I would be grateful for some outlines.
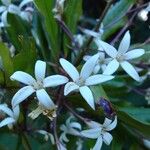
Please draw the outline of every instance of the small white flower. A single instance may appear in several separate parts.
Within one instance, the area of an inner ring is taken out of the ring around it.
[[[43,94],[46,96],[42,97],[44,100],[45,101],[49,101],[49,104],[51,104],[46,106],[48,107],[46,107],[41,104],[39,104],[39,106],[28,115],[30,118],[35,119],[40,115],[42,114],[46,116],[51,120],[52,120],[57,116],[56,113],[57,107],[50,98],[48,94],[47,94],[45,90],[41,91],[46,94]]]
[[[0,124],[0,128],[6,125],[8,125],[9,128],[12,128],[12,125],[16,123],[19,117],[20,109],[19,110],[19,105],[18,105],[14,108],[12,108],[12,110],[9,108],[8,108],[7,104],[0,104],[0,111],[1,111],[6,114],[8,115],[8,117],[1,121]]]
[[[60,59],[60,63],[63,68],[72,79],[74,81],[69,82],[65,85],[64,92],[65,97],[67,95],[71,92],[75,91],[79,91],[82,96],[91,107],[91,108],[95,109],[94,100],[94,98],[92,92],[88,86],[95,85],[105,82],[114,78],[113,76],[107,75],[98,74],[96,75],[91,75],[93,71],[96,64],[97,60],[99,56],[98,55],[94,55],[84,64],[81,70],[80,75],[79,73],[75,67],[69,62],[66,60],[62,58]]]
[[[80,123],[73,121],[72,122],[73,117],[72,116],[70,117],[66,120],[66,124],[64,124],[60,126],[60,130],[64,131],[63,132],[60,137],[60,141],[63,143],[64,142],[69,142],[69,140],[66,136],[66,134],[70,134],[76,136],[80,136],[80,133],[81,127]]]
[[[135,69],[128,61],[139,57],[143,55],[146,52],[142,49],[135,49],[128,51],[130,44],[130,35],[129,31],[127,31],[124,36],[119,46],[118,51],[112,46],[105,42],[101,41],[100,42],[101,45],[107,54],[113,59],[108,65],[106,68],[106,69],[103,74],[111,75],[112,74],[118,69],[120,65],[125,70],[127,74],[137,81],[140,81],[140,78],[136,70]]]
[[[11,3],[11,0],[1,0],[1,1],[3,5],[1,6],[0,7],[1,21],[0,25],[1,27],[8,26],[7,17],[8,12],[14,14],[20,14],[20,8],[17,6]]]
[[[87,130],[83,130],[81,133],[82,136],[92,139],[97,139],[96,143],[93,148],[92,150],[100,150],[102,146],[103,140],[105,144],[109,145],[111,142],[113,138],[111,134],[107,131],[110,131],[114,129],[116,127],[117,123],[117,117],[115,117],[114,121],[111,120],[107,118],[106,117],[103,124],[100,124],[94,121],[89,122],[88,126],[91,128]]]
[[[111,60],[111,58],[105,58],[105,54],[102,52],[98,52],[97,55],[99,55],[99,56],[94,69],[93,72],[95,74],[97,74],[101,69],[102,71],[103,73],[104,71],[105,70],[107,65]],[[86,61],[88,60],[93,56],[88,55],[87,55],[82,58]]]
[[[36,132],[42,135],[44,135],[45,142],[46,140],[47,142],[50,138],[50,140],[53,146],[55,143],[54,136],[50,133],[44,130],[37,130]]]
[[[19,7],[21,11],[21,13],[19,14],[21,18],[29,22],[32,21],[33,15],[32,14],[34,10],[31,6],[28,6],[27,5],[33,2],[33,0],[24,0],[20,3]],[[25,9],[22,8],[25,7],[26,6],[27,6]]]
[[[10,78],[11,80],[15,80],[20,82],[26,85],[27,85],[19,90],[14,96],[12,100],[12,105],[15,106],[22,102],[23,101],[33,93],[36,92],[37,100],[38,98],[39,102],[47,108],[49,109],[49,106],[51,109],[51,104],[53,103],[51,99],[50,98],[45,90],[45,88],[50,87],[55,87],[63,84],[67,82],[68,82],[68,78],[65,77],[61,75],[55,75],[49,76],[45,78],[46,70],[46,63],[42,61],[38,60],[35,65],[35,76],[36,80],[30,75],[24,72],[20,71],[16,71]]]
[[[75,35],[74,36],[74,42],[71,44],[74,46],[76,45],[73,43],[77,43],[80,48],[83,46],[85,39],[85,37],[83,35],[79,34]]]

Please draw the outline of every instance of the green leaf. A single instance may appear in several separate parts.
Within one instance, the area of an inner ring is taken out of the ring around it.
[[[20,41],[19,43],[20,38],[24,37],[24,38],[30,35],[30,28],[31,28],[25,21],[21,20],[21,18],[13,14],[9,14],[9,12],[7,16],[8,18],[8,22],[10,26],[6,28],[9,40],[10,40],[15,47],[17,51],[20,51],[20,46],[21,48]],[[16,28],[17,26],[17,30]]]
[[[115,4],[110,8],[103,21],[104,27],[106,27],[107,28],[105,32],[104,33],[103,37],[104,39],[111,35],[113,33],[117,31],[118,28],[119,30],[119,28],[124,26],[125,23],[127,18],[125,17],[127,12],[135,2],[135,0],[121,0]]]
[[[2,59],[3,69],[4,69],[5,81],[6,86],[7,85],[11,85],[12,83],[10,79],[10,77],[14,71],[14,68],[11,56],[10,55],[9,49],[5,46],[6,45],[0,42],[0,55]]]
[[[51,52],[53,60],[57,60],[58,55],[59,51],[58,39],[57,35],[58,33],[58,29],[57,24],[54,18],[54,16],[52,12],[52,10],[54,6],[54,0],[43,0],[45,1],[38,0],[34,0],[34,2],[37,8],[42,15],[44,19],[43,26],[44,24],[45,30],[45,34],[47,35],[49,44],[50,44],[51,50]]]
[[[150,124],[146,124],[138,120],[129,114],[125,112],[121,111],[117,111],[117,115],[119,119],[120,120],[125,124],[142,133],[146,136],[150,137],[150,129],[149,131],[150,127]]]

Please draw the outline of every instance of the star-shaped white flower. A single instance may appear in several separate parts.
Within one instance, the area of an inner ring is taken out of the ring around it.
[[[72,116],[70,117],[66,120],[66,124],[64,124],[60,126],[60,130],[64,131],[63,132],[60,137],[61,138],[59,138],[62,143],[65,142],[69,142],[69,140],[66,135],[67,134],[73,135],[76,136],[80,136],[81,127],[80,123],[76,122],[77,121],[72,121],[73,117]]]
[[[96,64],[97,60],[99,56],[98,55],[94,55],[84,64],[81,70],[80,75],[79,73],[75,67],[69,62],[66,60],[62,58],[60,59],[60,63],[63,68],[71,78],[74,81],[69,82],[65,85],[64,92],[65,97],[67,95],[71,92],[75,91],[79,91],[82,96],[91,107],[91,108],[95,109],[94,100],[94,98],[92,92],[88,86],[96,85],[101,83],[105,82],[114,78],[114,76],[98,74],[96,75],[91,75],[93,71]]]
[[[99,55],[99,56],[94,69],[93,72],[95,74],[96,74],[101,70],[103,73],[104,71],[105,70],[107,65],[111,60],[111,58],[105,58],[105,54],[102,52],[98,52],[97,55]],[[93,56],[87,55],[86,55],[82,58],[86,61],[88,60]]]
[[[18,105],[14,108],[13,106],[12,110],[9,108],[8,108],[7,104],[0,104],[0,111],[1,111],[9,116],[5,118],[5,119],[0,122],[0,128],[6,125],[8,125],[9,128],[12,128],[12,125],[16,123],[19,117],[20,109],[19,110],[19,105]]]
[[[128,61],[139,57],[143,55],[146,52],[142,49],[135,49],[128,51],[130,44],[130,35],[129,31],[127,31],[124,36],[119,46],[118,51],[112,46],[105,42],[101,41],[100,42],[101,45],[107,54],[113,59],[108,65],[106,69],[103,74],[111,75],[112,74],[118,69],[120,65],[125,70],[127,74],[137,81],[140,81],[140,78],[136,70],[135,69]]]
[[[36,92],[36,94],[37,98],[42,105],[49,109],[49,108],[53,102],[52,101],[50,98],[45,90],[45,88],[50,87],[55,87],[63,84],[67,82],[68,82],[68,78],[64,77],[66,76],[59,75],[55,75],[49,76],[45,78],[46,70],[46,63],[42,61],[38,60],[35,65],[35,76],[36,80],[30,75],[24,72],[20,71],[16,71],[10,78],[11,80],[15,80],[20,82],[26,85],[27,85],[19,90],[14,96],[12,100],[12,105],[15,106],[22,102],[23,101],[33,93]]]
[[[114,121],[111,120],[107,118],[106,117],[103,124],[100,124],[94,121],[92,121],[88,124],[90,127],[91,128],[87,130],[83,130],[81,133],[82,136],[92,139],[97,139],[95,144],[92,150],[100,150],[102,146],[103,140],[105,144],[109,145],[111,142],[113,138],[111,134],[108,132],[114,129],[116,127],[117,123],[117,117],[115,117]]]
[[[8,12],[11,13],[16,14],[20,14],[20,8],[17,6],[11,3],[11,0],[1,0],[1,1],[3,5],[1,6],[0,7],[1,21],[0,25],[1,27],[8,26],[7,17]]]

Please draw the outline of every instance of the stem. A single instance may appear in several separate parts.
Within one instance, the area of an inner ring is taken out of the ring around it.
[[[75,112],[67,103],[64,103],[65,107],[75,116],[81,120],[85,123],[88,121],[90,120],[85,118],[84,118],[80,115]]]
[[[32,150],[32,149],[28,140],[25,134],[25,133],[22,132],[21,134],[22,136],[22,143],[25,150]]]
[[[78,66],[82,60],[83,56],[89,51],[89,48],[94,38],[92,35],[87,42],[87,43],[85,47],[81,52],[75,61],[74,65],[75,63],[75,66]],[[99,20],[96,26],[95,27],[94,31],[97,32],[98,32],[98,31],[103,20],[106,14],[111,6],[111,4],[112,4],[114,0],[109,0],[107,3],[107,4],[102,14],[99,18]]]
[[[134,19],[137,14],[137,12],[134,12],[134,13],[127,23],[120,31],[114,39],[114,40],[111,41],[111,45],[114,45],[122,35],[126,30],[132,23]]]

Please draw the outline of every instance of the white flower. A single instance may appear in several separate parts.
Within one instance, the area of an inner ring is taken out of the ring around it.
[[[30,75],[24,72],[20,71],[16,71],[10,78],[11,80],[15,80],[20,82],[26,85],[27,85],[19,90],[14,96],[12,100],[12,105],[15,106],[22,102],[23,101],[33,93],[36,92],[36,94],[37,98],[42,105],[49,109],[49,107],[51,108],[52,103],[53,103],[51,99],[49,98],[47,93],[45,90],[45,88],[50,87],[55,87],[59,85],[61,85],[67,82],[68,82],[68,78],[65,77],[61,75],[55,75],[49,76],[45,78],[46,70],[46,63],[42,61],[38,60],[35,65],[35,76],[36,80]]]
[[[85,39],[85,37],[83,35],[79,34],[75,35],[74,36],[74,42],[72,44],[74,47],[76,42],[80,48],[83,46]]]
[[[3,5],[1,6],[0,7],[1,21],[0,25],[1,27],[8,26],[7,17],[8,12],[14,14],[20,14],[20,8],[17,6],[13,4],[11,4],[11,0],[1,0],[1,1]]]
[[[74,121],[70,121],[74,118],[72,116],[70,117],[66,120],[66,124],[64,124],[60,126],[60,130],[64,131],[63,132],[60,137],[60,140],[63,144],[63,142],[69,142],[69,140],[66,136],[66,134],[70,134],[76,136],[80,136],[80,133],[81,127],[80,123]]]
[[[44,130],[37,130],[36,132],[40,134],[44,135],[45,142],[46,140],[47,142],[50,138],[50,140],[53,146],[55,143],[54,136],[50,133]]]
[[[102,146],[103,140],[105,144],[109,145],[111,142],[113,138],[111,134],[107,131],[110,131],[114,129],[116,127],[117,123],[117,117],[115,117],[114,121],[111,120],[107,118],[106,117],[103,124],[99,124],[99,123],[93,121],[89,122],[89,124],[87,125],[89,125],[91,129],[85,130],[84,129],[81,133],[82,136],[92,139],[97,139],[96,142],[96,144],[94,146],[92,150],[100,150]]]
[[[101,69],[102,71],[103,73],[104,71],[105,70],[107,65],[111,60],[111,58],[105,58],[105,54],[103,52],[99,52],[97,53],[99,56],[94,69],[93,72],[95,74],[97,74]],[[86,61],[88,60],[93,56],[87,55],[86,55],[82,58]]]
[[[75,91],[79,91],[82,96],[90,106],[94,109],[95,109],[94,100],[93,94],[88,86],[95,85],[105,82],[114,78],[113,76],[97,74],[98,75],[91,75],[96,64],[97,60],[99,56],[98,55],[94,55],[84,64],[81,70],[80,75],[79,73],[75,67],[69,62],[66,60],[62,58],[60,59],[60,63],[63,68],[72,79],[74,81],[69,82],[65,85],[64,92],[65,97],[67,95],[71,92]]]
[[[103,74],[105,74],[109,75],[114,73],[119,67],[121,64],[121,66],[127,73],[130,76],[137,81],[140,81],[140,78],[137,72],[134,68],[128,61],[139,57],[143,55],[146,52],[142,49],[135,49],[128,51],[130,44],[130,35],[129,31],[127,31],[124,36],[119,46],[118,51],[112,46],[105,42],[101,41],[100,42],[101,45],[107,54],[113,59],[108,65],[106,69]]]
[[[1,121],[0,124],[0,128],[6,125],[8,125],[9,128],[12,128],[12,125],[17,122],[17,121],[19,117],[20,109],[19,110],[19,105],[18,105],[14,108],[13,106],[12,110],[9,108],[8,108],[7,104],[0,104],[0,111],[1,111],[6,114],[8,115],[8,117]]]
[[[33,2],[33,0],[24,0],[20,3],[19,7],[21,11],[20,16],[21,18],[29,22],[30,21],[32,21],[33,15],[32,14],[34,10],[31,6],[28,6],[26,5],[28,5],[28,4]],[[26,9],[23,10],[22,11],[23,7],[27,6],[28,7],[24,8]]]

